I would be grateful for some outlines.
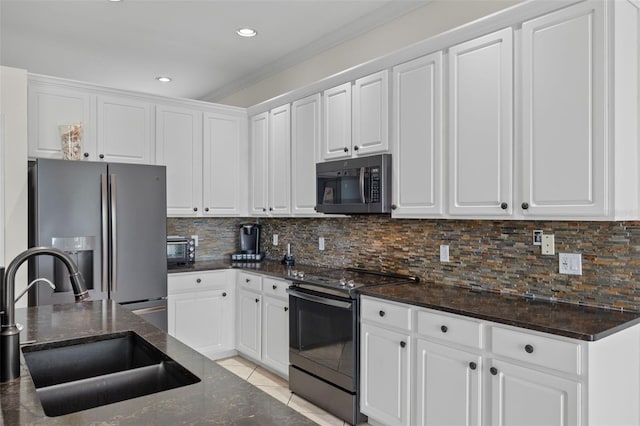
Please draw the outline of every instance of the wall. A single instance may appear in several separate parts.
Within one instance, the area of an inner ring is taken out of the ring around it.
[[[0,159],[3,163],[5,176],[4,185],[4,197],[5,204],[4,219],[5,241],[5,257],[0,263],[5,265],[15,256],[27,248],[27,91],[27,72],[23,70],[0,66],[0,112],[4,119],[4,156]],[[16,277],[16,295],[26,288],[27,271],[26,266],[21,268]],[[16,306],[21,307],[26,306],[27,302],[23,297]]]
[[[292,251],[298,263],[343,267],[348,266],[418,275],[422,280],[455,285],[479,285],[488,290],[523,294],[529,292],[538,296],[640,311],[640,222],[568,222],[449,220],[396,220],[383,215],[336,218],[302,219],[291,218],[258,220],[262,227],[262,249],[270,260],[281,260],[288,242],[292,244]],[[210,219],[194,221],[187,219],[169,219],[170,227],[194,230],[205,236],[198,256],[225,259],[236,249],[237,224],[256,222],[256,218],[238,219]],[[583,276],[571,276],[558,274],[558,252],[583,253]],[[542,256],[539,247],[532,245],[532,232],[535,228],[556,236],[556,256]],[[439,263],[439,244],[449,244],[451,262]],[[318,251],[317,246],[319,236],[325,237],[325,251]],[[279,247],[272,247],[271,242],[273,233],[279,234]]]
[[[337,73],[349,68],[374,59],[409,45],[509,7],[520,2],[522,0],[435,0],[420,8],[376,29],[323,52],[303,62],[221,99],[207,99],[215,102],[243,107],[248,107]]]

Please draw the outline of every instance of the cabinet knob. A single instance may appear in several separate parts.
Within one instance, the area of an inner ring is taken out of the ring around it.
[[[500,209],[506,210],[508,208],[508,204],[506,202],[502,202],[500,206],[502,208]]]
[[[251,280],[248,278],[246,278],[245,281],[247,283],[249,283]]]
[[[396,204],[392,204],[391,207],[392,210],[396,210],[397,209],[397,205]]]
[[[386,313],[384,312],[386,311],[380,310],[379,312],[379,316],[382,317],[384,317]]]
[[[527,210],[529,208],[529,204],[527,202],[523,202],[521,206],[523,210]]]
[[[406,347],[406,343],[405,341],[401,341],[400,344],[401,348],[405,348]]]
[[[205,212],[209,212],[210,209],[207,207],[203,210],[205,210]]]
[[[84,152],[83,156],[86,158],[89,158],[90,154],[88,152]]]
[[[226,291],[225,293],[224,291],[222,294],[223,297],[226,297],[227,295]]]
[[[284,311],[287,312],[289,308],[288,307],[284,307]]]
[[[261,300],[258,298],[256,298],[255,301],[257,303]]]
[[[197,206],[196,208],[195,206],[193,209],[194,212],[197,212],[198,210]]]
[[[269,207],[269,211],[273,211],[273,208],[271,207]]]
[[[99,158],[102,159],[104,159],[104,154],[99,154]]]
[[[356,151],[360,150],[359,149],[359,145],[358,147],[357,145],[352,148]]]
[[[528,344],[524,346],[524,348],[526,352],[530,354],[534,352],[534,347],[532,345]]]
[[[497,368],[493,367],[490,368],[490,373],[495,376],[496,374],[497,376],[498,372]]]
[[[273,290],[276,290],[277,289],[277,285],[273,284],[275,285],[272,285]]]
[[[199,278],[197,278],[196,281],[196,283],[199,283],[197,284],[201,283],[201,279]]]
[[[469,368],[472,370],[476,370],[477,366],[478,365],[474,362],[470,362],[469,364]]]
[[[314,211],[317,211],[317,206],[314,206]]]
[[[345,151],[343,152],[348,152],[348,148],[346,147],[345,146],[343,150]]]
[[[448,331],[448,327],[446,325],[442,325],[440,328],[440,329],[442,333],[446,333]]]
[[[266,212],[266,208],[262,208],[262,211],[265,212]]]

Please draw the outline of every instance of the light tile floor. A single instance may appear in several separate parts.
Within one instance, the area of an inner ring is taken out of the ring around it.
[[[218,360],[218,364],[262,390],[322,426],[348,426],[349,424],[338,418],[328,413],[322,409],[292,393],[288,387],[288,382],[284,379],[258,366],[252,362],[239,356],[235,356],[229,358]]]

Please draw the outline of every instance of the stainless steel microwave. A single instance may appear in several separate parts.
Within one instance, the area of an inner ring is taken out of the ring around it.
[[[346,214],[390,213],[391,209],[391,153],[371,156],[320,163],[316,163],[316,188],[317,192],[316,205],[316,210],[323,213]]]

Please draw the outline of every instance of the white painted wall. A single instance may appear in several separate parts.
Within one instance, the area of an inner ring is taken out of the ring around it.
[[[27,248],[27,231],[28,221],[27,214],[28,210],[27,201],[28,192],[27,177],[27,75],[26,70],[0,66],[0,113],[4,118],[3,134],[5,143],[4,153],[0,159],[3,163],[4,175],[4,221],[1,225],[4,227],[5,241],[4,259],[2,261],[5,265],[18,254]],[[27,268],[25,264],[19,271],[16,277],[16,294],[20,293],[27,285]],[[16,306],[21,307],[27,306],[27,298],[23,298]]]
[[[248,107],[319,80],[365,62],[369,61],[404,47],[494,13],[518,3],[523,0],[435,0],[389,23],[317,55],[310,59],[224,98],[215,101],[224,104],[244,107]]]

